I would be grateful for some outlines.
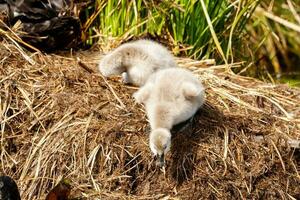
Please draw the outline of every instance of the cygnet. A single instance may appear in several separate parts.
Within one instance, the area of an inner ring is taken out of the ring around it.
[[[169,151],[171,144],[171,135],[170,131],[173,126],[187,120],[193,116],[202,105],[204,102],[205,97],[204,88],[201,83],[193,73],[183,68],[169,68],[160,70],[151,75],[145,84],[133,95],[137,102],[144,104],[149,122],[151,127],[150,140],[150,145],[151,151],[159,158],[158,163],[160,166],[164,166],[164,156]]]
[[[99,70],[103,76],[108,77],[114,75],[122,75],[122,79],[124,83],[130,83],[137,86],[141,86],[144,85],[149,76],[159,69],[169,68],[172,67],[176,67],[177,65],[172,54],[168,51],[166,47],[156,42],[149,40],[137,40],[137,41],[126,43],[118,47],[112,51],[102,58],[99,64]]]

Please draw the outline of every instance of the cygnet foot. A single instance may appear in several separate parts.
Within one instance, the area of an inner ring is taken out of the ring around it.
[[[128,72],[123,72],[121,75],[122,79],[122,83],[126,84],[130,83],[129,77],[127,73]]]

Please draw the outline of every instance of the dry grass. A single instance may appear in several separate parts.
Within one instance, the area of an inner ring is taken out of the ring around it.
[[[118,79],[105,79],[95,71],[100,52],[79,52],[74,55],[43,55],[39,53],[31,54],[25,51],[21,51],[13,44],[4,39],[0,46],[0,74],[1,172],[13,176],[19,185],[23,199],[43,199],[50,189],[63,177],[69,179],[73,188],[70,196],[85,199],[244,199],[257,199],[261,197],[265,199],[300,199],[300,165],[299,148],[293,148],[288,144],[296,144],[300,137],[300,91],[283,85],[275,85],[267,84],[251,78],[242,77],[225,72],[224,66],[204,67],[214,63],[210,61],[202,62],[185,59],[178,60],[181,66],[190,68],[202,79],[207,89],[207,102],[194,118],[187,123],[174,127],[171,152],[167,158],[167,166],[165,175],[155,167],[148,145],[148,136],[149,129],[143,107],[134,103],[132,95],[136,88],[121,84]],[[78,65],[77,56],[82,60]],[[89,68],[84,67],[82,63],[86,64]]]

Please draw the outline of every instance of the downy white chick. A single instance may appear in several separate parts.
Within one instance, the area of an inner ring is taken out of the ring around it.
[[[120,46],[109,53],[101,60],[98,67],[100,72],[106,77],[114,75],[122,75],[123,83],[131,83],[137,86],[142,86],[146,81],[150,75],[159,69],[165,68],[176,67],[177,65],[172,54],[165,47],[158,43],[150,40],[137,40],[137,41],[126,43]]]
[[[149,122],[151,127],[150,140],[150,147],[152,152],[158,157],[160,166],[164,166],[164,155],[169,151],[171,144],[171,135],[170,131],[173,126],[186,120],[193,116],[204,102],[205,95],[204,94],[204,88],[201,83],[193,74],[193,73],[185,69],[179,68],[169,68],[160,70],[150,76],[146,84],[142,87],[133,95],[137,102],[144,104]]]

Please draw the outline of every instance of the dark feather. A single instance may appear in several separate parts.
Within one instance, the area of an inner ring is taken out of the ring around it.
[[[0,176],[0,199],[3,200],[21,200],[19,192],[17,185],[13,179],[8,176]]]
[[[63,0],[6,0],[8,4],[9,8],[9,21],[11,25],[14,25],[19,19],[22,23],[22,30],[25,34],[20,35],[23,40],[28,43],[42,50],[47,52],[52,51],[59,49],[67,49],[75,46],[79,43],[81,34],[80,21],[75,17],[66,15],[66,9],[68,6],[69,1]]]

